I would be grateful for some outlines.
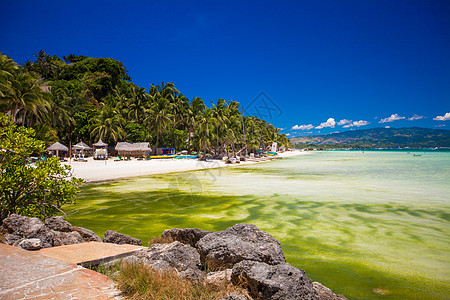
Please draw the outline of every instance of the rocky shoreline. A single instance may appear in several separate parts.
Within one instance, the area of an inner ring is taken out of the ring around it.
[[[160,243],[155,243],[146,249],[140,250],[127,257],[122,259],[122,263],[141,263],[157,271],[175,270],[180,278],[203,282],[219,282],[225,280],[246,289],[247,295],[239,294],[235,292],[227,295],[221,299],[250,299],[299,299],[344,300],[344,296],[335,294],[329,289],[318,282],[314,282],[306,276],[305,271],[294,267],[287,263],[279,242],[270,234],[260,230],[254,224],[237,224],[222,231],[214,232],[191,228],[166,230],[161,234]],[[111,230],[106,231],[103,240],[91,230],[85,228],[73,226],[62,217],[50,217],[43,222],[38,219],[13,214],[3,220],[0,230],[3,243],[19,247],[30,251],[57,246],[74,244],[93,241],[120,244],[142,245],[142,241]]]

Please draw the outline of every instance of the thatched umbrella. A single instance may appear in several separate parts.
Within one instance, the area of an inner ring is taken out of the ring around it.
[[[56,156],[59,157],[59,151],[66,151],[70,150],[64,145],[58,142],[55,142],[55,143],[48,147],[47,150],[50,151],[56,151]]]
[[[80,142],[73,146],[72,149],[79,150],[80,150],[83,155],[84,158],[84,152],[82,151],[86,150],[90,150],[93,149],[82,141],[80,141]]]
[[[106,147],[109,145],[105,143],[104,143],[101,138],[100,138],[98,142],[92,145],[95,147],[100,147],[98,148]]]

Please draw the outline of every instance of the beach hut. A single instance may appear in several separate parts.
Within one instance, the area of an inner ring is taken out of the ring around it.
[[[92,145],[95,147],[94,159],[102,160],[107,159],[108,156],[107,149],[108,144],[104,143],[100,138],[98,142]]]
[[[68,147],[58,142],[55,142],[55,143],[48,147],[47,150],[52,152],[56,152],[56,156],[59,157],[59,151],[65,152],[69,151]]]
[[[115,149],[118,153],[119,156],[123,156],[128,157],[128,156],[139,157],[144,157],[148,155],[151,151],[151,149],[148,142],[131,143],[125,142],[118,142],[115,148]]]
[[[92,149],[91,147],[86,144],[82,141],[80,141],[80,142],[73,146],[72,145],[72,150],[75,150],[79,152],[77,153],[84,155],[85,152]]]

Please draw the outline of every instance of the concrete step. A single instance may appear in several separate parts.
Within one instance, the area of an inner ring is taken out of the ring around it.
[[[88,242],[77,244],[60,246],[49,248],[45,248],[35,252],[36,253],[55,259],[80,265],[86,267],[95,266],[113,261],[132,254],[136,251],[148,248],[146,247],[125,244],[121,245],[109,243]]]

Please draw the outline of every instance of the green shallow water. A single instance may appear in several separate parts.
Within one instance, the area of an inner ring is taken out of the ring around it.
[[[77,204],[64,208],[73,214],[67,218],[72,224],[92,229],[101,237],[108,228],[146,241],[169,228],[195,227],[207,230],[221,230],[240,222],[253,223],[279,240],[289,263],[305,270],[309,277],[352,299],[450,299],[450,153],[427,152],[417,156],[401,152],[319,152],[311,155],[279,160],[257,165],[134,178],[83,187]]]

